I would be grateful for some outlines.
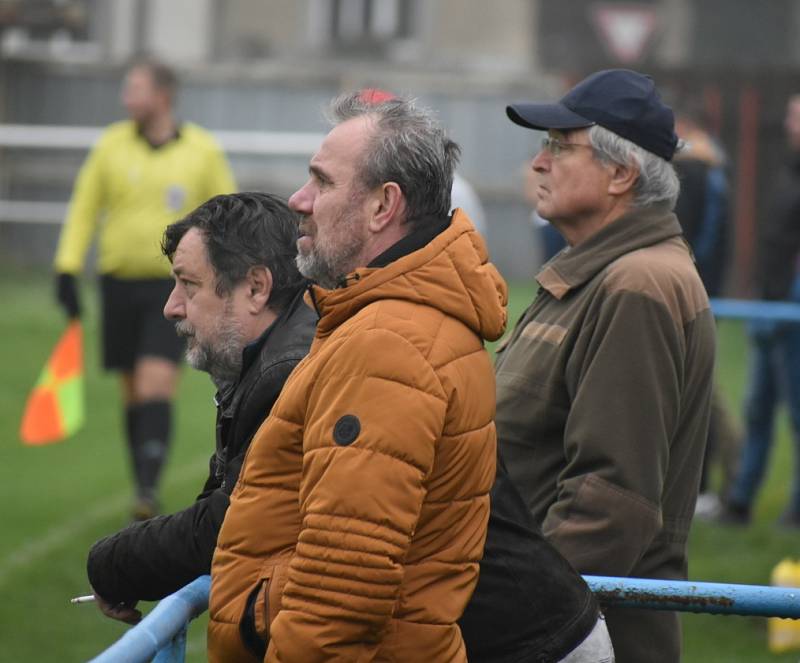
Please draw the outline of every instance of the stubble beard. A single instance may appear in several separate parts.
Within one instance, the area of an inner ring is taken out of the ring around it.
[[[246,344],[241,327],[236,319],[231,314],[228,305],[213,332],[213,340],[198,340],[194,328],[186,320],[176,323],[176,330],[179,335],[187,338],[187,347],[185,353],[187,363],[197,370],[207,372],[216,384],[233,381],[238,378],[242,367],[242,352]]]
[[[344,211],[334,223],[331,235],[324,244],[319,242],[319,236],[315,224],[311,221],[305,220],[305,224],[311,224],[313,234],[311,247],[306,253],[299,249],[295,260],[299,271],[305,277],[325,289],[333,289],[341,285],[345,276],[357,266],[356,262],[364,247],[365,242],[358,219],[355,215],[355,204]]]

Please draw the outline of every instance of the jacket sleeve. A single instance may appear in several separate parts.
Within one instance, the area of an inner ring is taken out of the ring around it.
[[[80,170],[76,180],[66,219],[60,235],[54,262],[54,271],[62,273],[78,274],[82,271],[86,254],[95,233],[104,198],[102,168],[104,148],[103,137],[92,150]]]
[[[444,427],[447,401],[437,375],[414,346],[394,332],[374,329],[352,336],[328,355],[332,357],[321,367],[308,396],[303,443],[303,471],[299,497],[301,528],[281,600],[281,610],[271,624],[267,661],[286,663],[312,663],[326,661],[371,661],[386,632],[399,597],[404,562],[426,494],[426,480],[433,467],[435,445]]]
[[[557,498],[548,511],[542,524],[543,533],[580,573],[627,575],[652,541],[662,524],[661,498],[670,452],[670,444],[679,418],[684,348],[683,333],[663,304],[636,292],[623,291],[605,297],[594,320],[586,323],[569,358],[566,373],[571,405],[565,428],[564,447],[566,463],[557,480]]]
[[[234,487],[250,442],[262,418],[266,417],[290,373],[299,361],[302,354],[298,352],[270,366],[260,377],[256,386],[257,391],[246,399],[249,406],[248,412],[236,411],[240,431],[238,435],[244,442],[235,447],[236,453],[224,463],[224,487],[218,472],[216,455],[212,456],[209,463],[209,474],[200,494],[191,506],[176,513],[133,524],[118,533],[100,540],[90,550],[87,566],[90,583],[100,596],[111,602],[143,600],[160,600],[202,575],[209,573],[219,531],[229,504],[229,496]]]
[[[132,524],[119,532],[96,542],[89,552],[87,567],[89,581],[96,592],[111,603],[162,599],[202,575],[209,573],[217,536],[229,503],[229,496],[221,487],[211,488],[213,478],[209,477],[202,497],[182,511]]]

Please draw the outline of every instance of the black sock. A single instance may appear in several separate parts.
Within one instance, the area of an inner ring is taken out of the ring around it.
[[[137,451],[137,439],[139,405],[134,404],[128,404],[125,410],[125,429],[127,437],[127,441],[134,481],[137,489],[137,494],[139,494],[140,477],[141,471],[139,458],[140,454]]]
[[[171,404],[167,401],[148,401],[129,408],[133,422],[132,428],[131,447],[138,497],[146,499],[155,499],[160,475],[167,456],[171,425]]]

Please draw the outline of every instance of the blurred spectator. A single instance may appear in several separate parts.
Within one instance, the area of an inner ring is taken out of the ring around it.
[[[703,112],[690,101],[683,103],[676,117],[676,131],[686,143],[685,147],[675,155],[674,166],[682,184],[675,211],[694,254],[697,268],[710,297],[721,296],[728,254],[730,212],[728,179],[726,169],[727,160],[722,148],[706,128]],[[718,515],[722,507],[722,498],[729,490],[736,472],[741,436],[738,426],[726,405],[722,394],[715,383],[712,401],[708,440],[704,460],[696,512],[699,517],[710,518]],[[721,465],[722,479],[719,495],[710,488],[710,467],[718,457]]]
[[[698,269],[709,296],[715,297],[721,294],[729,244],[729,189],[726,168],[726,157],[721,147],[704,126],[697,113],[681,112],[676,116],[676,129],[678,134],[686,143],[686,147],[676,154],[674,164],[681,183],[681,190],[675,209],[687,240],[692,248]]]
[[[451,192],[451,208],[462,208],[472,221],[475,228],[485,239],[487,228],[484,209],[479,197],[470,183],[462,176],[455,172]]]
[[[71,319],[81,315],[76,278],[83,270],[86,254],[95,234],[99,232],[98,269],[101,276],[103,367],[121,373],[127,439],[133,466],[137,497],[132,516],[140,520],[156,515],[158,480],[167,455],[178,366],[184,345],[160,310],[172,287],[168,260],[161,255],[159,243],[166,226],[212,196],[236,189],[229,166],[213,138],[197,125],[179,122],[172,113],[177,80],[171,69],[156,61],[140,60],[127,71],[121,98],[130,119],[110,125],[95,144],[79,173],[55,258],[57,299]]]
[[[748,327],[750,342],[750,368],[745,409],[745,436],[738,473],[719,520],[733,524],[747,524],[751,519],[753,503],[762,482],[774,436],[774,418],[776,407],[781,398],[786,398],[795,438],[795,468],[788,504],[779,522],[788,527],[800,527],[800,478],[798,469],[800,436],[800,325],[795,323],[776,323],[771,321],[753,320]],[[756,298],[772,301],[781,300],[800,302],[800,290],[796,267],[800,246],[800,126],[800,95],[794,95],[788,101],[784,124],[789,154],[784,168],[777,173],[771,193],[769,213],[758,224],[754,289]]]

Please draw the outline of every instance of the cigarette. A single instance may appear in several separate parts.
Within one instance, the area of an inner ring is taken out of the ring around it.
[[[92,602],[96,600],[94,595],[83,595],[85,596],[80,596],[69,599],[71,604],[80,604]]]

